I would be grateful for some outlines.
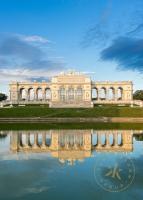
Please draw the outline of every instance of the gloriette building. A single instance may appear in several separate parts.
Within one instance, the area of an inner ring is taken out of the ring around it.
[[[92,107],[96,104],[132,104],[133,92],[133,85],[131,81],[114,81],[116,82],[107,81],[99,82],[93,81],[87,76],[83,74],[76,72],[69,72],[65,73],[62,73],[57,76],[53,77],[50,82],[41,81],[43,82],[10,82],[10,98],[11,104],[19,104],[23,105],[30,104],[46,104],[50,107]]]

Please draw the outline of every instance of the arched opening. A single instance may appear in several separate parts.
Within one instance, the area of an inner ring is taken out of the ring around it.
[[[70,101],[74,100],[74,89],[73,88],[69,88],[68,91],[68,100]]]
[[[78,87],[76,91],[76,98],[78,101],[82,100],[83,94],[82,88],[80,87]]]
[[[119,100],[123,100],[123,88],[121,87],[119,87],[117,91],[117,99]]]
[[[109,145],[112,146],[114,145],[114,137],[112,133],[110,133],[109,136],[108,140],[109,138]]]
[[[46,141],[45,142],[46,146],[50,147],[52,142],[52,136],[50,132],[49,132],[47,133],[46,134]]]
[[[33,101],[35,97],[34,90],[33,88],[29,88],[28,91],[28,100]]]
[[[61,87],[59,90],[59,97],[60,101],[65,101],[65,88]]]
[[[114,100],[115,98],[115,90],[112,86],[110,89],[109,87],[108,96],[109,101],[110,100]]]
[[[40,132],[38,135],[38,142],[37,140],[38,146],[42,146],[42,134]]]
[[[29,142],[31,147],[32,146],[34,145],[34,134],[30,134],[30,138],[29,136],[30,140]]]
[[[98,145],[98,136],[96,132],[94,131],[92,135],[92,146],[94,146]]]
[[[100,90],[100,100],[106,100],[106,88],[104,87],[103,86]]]
[[[120,146],[122,145],[122,134],[120,133],[118,133],[117,138],[117,145]]]
[[[27,97],[26,96],[26,92],[25,88],[21,88],[20,91],[20,100],[21,100],[25,101]]]
[[[51,89],[50,88],[46,88],[45,91],[45,98],[46,100],[50,100],[51,98]]]
[[[22,134],[21,137],[21,146],[24,146],[22,147],[26,146],[26,134]]]
[[[37,100],[41,101],[43,98],[42,88],[39,88],[36,90]]]
[[[101,145],[104,146],[106,145],[106,136],[103,132],[100,136],[101,141]]]
[[[93,88],[92,91],[92,100],[97,100],[98,98],[98,89],[97,88]]]

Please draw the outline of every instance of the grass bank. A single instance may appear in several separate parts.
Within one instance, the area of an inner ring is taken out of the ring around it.
[[[59,129],[87,129],[110,130],[116,129],[121,130],[121,129],[128,130],[143,130],[143,124],[137,124],[135,123],[131,124],[126,123],[122,124],[118,123],[104,123],[106,124],[100,123],[94,123],[96,124],[90,123],[85,123],[83,124],[79,123],[73,124],[71,123],[67,124],[69,123],[63,124],[65,123],[59,124],[31,124],[27,123],[29,124],[12,123],[13,124],[0,124],[0,130],[42,130]]]
[[[121,107],[107,106],[103,107],[85,108],[52,108],[36,106],[28,106],[24,107],[20,107],[6,108],[1,108],[0,111],[0,118],[5,117],[5,118],[14,117],[59,117],[143,117],[143,108],[137,107],[132,107],[134,108],[128,107]]]

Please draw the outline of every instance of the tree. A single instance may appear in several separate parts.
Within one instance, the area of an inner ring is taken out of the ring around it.
[[[7,98],[7,96],[5,94],[1,93],[0,94],[0,101],[6,100]]]
[[[133,99],[138,100],[143,100],[143,90],[138,90],[136,91],[135,91],[133,95]]]

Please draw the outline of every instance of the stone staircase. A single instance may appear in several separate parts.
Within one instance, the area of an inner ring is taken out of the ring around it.
[[[49,107],[54,108],[92,108],[93,107],[93,103],[92,102],[88,102],[74,103],[69,103],[71,102],[67,103],[68,102],[64,103],[56,102],[51,102],[49,105]]]

